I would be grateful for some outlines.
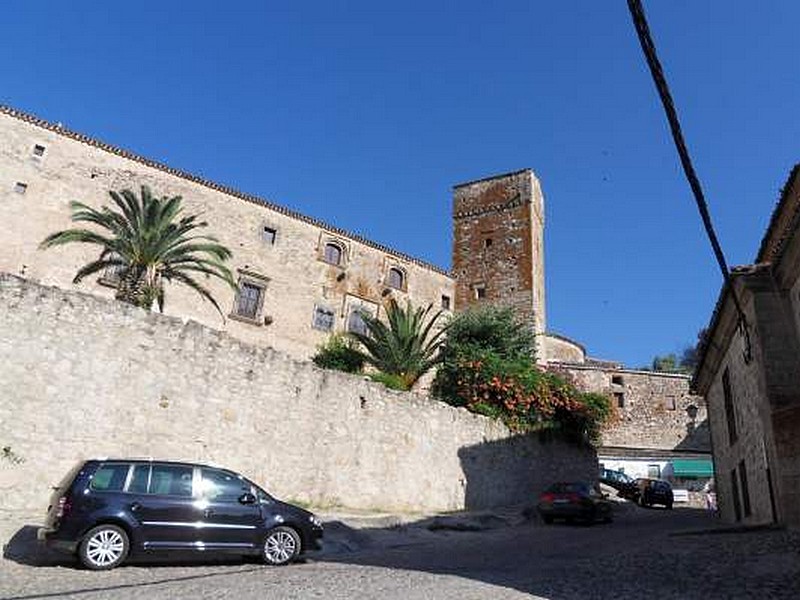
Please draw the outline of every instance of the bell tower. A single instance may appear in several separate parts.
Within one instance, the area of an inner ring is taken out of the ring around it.
[[[454,224],[453,273],[455,280],[455,310],[460,311],[482,303],[512,307],[522,321],[529,324],[535,333],[541,335],[546,330],[544,264],[544,200],[539,181],[530,168],[518,171],[459,184],[453,187],[453,220]],[[538,342],[538,353],[541,359],[542,344]]]

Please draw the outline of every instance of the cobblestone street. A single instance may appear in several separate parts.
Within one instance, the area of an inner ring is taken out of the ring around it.
[[[620,504],[613,524],[589,526],[557,524],[551,526],[499,517],[473,522],[453,518],[376,529],[352,529],[336,522],[329,525],[327,549],[302,563],[285,568],[269,568],[253,562],[206,563],[194,561],[178,566],[139,563],[102,573],[81,570],[69,562],[35,566],[29,554],[4,559],[0,565],[0,597],[7,599],[69,598],[157,598],[381,598],[409,600],[427,598],[462,599],[539,597],[553,599],[586,598],[800,598],[800,533],[769,529],[733,532],[719,529],[715,520],[700,510],[681,508],[670,511]]]

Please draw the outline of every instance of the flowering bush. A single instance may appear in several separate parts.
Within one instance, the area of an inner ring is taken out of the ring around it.
[[[502,420],[514,431],[560,430],[569,439],[597,442],[602,425],[611,415],[611,403],[604,395],[580,393],[570,382],[554,373],[536,368],[526,328],[514,320],[512,312],[495,310],[489,313],[470,313],[462,323],[459,315],[452,324],[442,351],[443,359],[432,389],[435,396],[452,405],[465,407],[473,412]]]

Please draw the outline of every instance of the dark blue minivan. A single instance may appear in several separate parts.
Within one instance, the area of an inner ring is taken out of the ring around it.
[[[311,513],[301,508],[275,499],[257,485],[233,471],[209,465],[155,460],[99,459],[80,462],[64,478],[52,495],[45,525],[38,533],[38,538],[52,548],[77,554],[83,565],[94,570],[107,570],[120,565],[128,556],[148,552],[191,551],[236,553],[243,555],[260,555],[267,564],[278,565],[288,564],[307,550],[318,549],[323,532],[321,522]]]

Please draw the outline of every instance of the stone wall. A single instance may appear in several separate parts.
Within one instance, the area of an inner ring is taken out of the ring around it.
[[[690,380],[688,376],[664,373],[618,369],[607,369],[586,365],[558,365],[555,369],[566,374],[581,390],[605,394],[611,397],[615,413],[611,422],[602,432],[602,446],[688,450],[710,453],[711,445],[705,403],[702,397],[691,394],[689,388]]]
[[[7,449],[0,458],[0,539],[5,539],[23,524],[41,522],[51,488],[78,459],[97,456],[140,456],[213,461],[249,475],[279,497],[311,503],[369,509],[434,511],[473,508],[532,501],[540,490],[555,479],[590,478],[596,474],[595,453],[556,442],[544,444],[532,437],[512,437],[503,425],[418,395],[393,392],[359,377],[322,370],[271,349],[258,347],[193,322],[148,312],[104,298],[38,285],[7,274],[0,276],[0,447]]]
[[[156,195],[183,196],[186,214],[200,213],[210,225],[205,232],[214,235],[234,253],[229,265],[239,279],[262,288],[262,305],[255,319],[221,318],[212,305],[190,290],[179,286],[167,288],[166,314],[191,319],[228,332],[245,341],[279,349],[301,359],[309,358],[329,332],[315,327],[315,315],[321,310],[334,331],[343,331],[354,311],[365,310],[376,315],[390,297],[403,304],[410,299],[416,306],[453,304],[454,282],[444,270],[277,205],[169,167],[9,109],[0,110],[0,270],[49,284],[112,298],[116,290],[102,286],[96,275],[76,286],[71,282],[78,268],[99,256],[98,247],[74,244],[45,251],[38,250],[38,244],[50,233],[71,227],[69,202],[77,200],[96,207],[110,203],[109,190],[130,189],[138,194],[141,186],[147,184]],[[235,292],[222,283],[211,279],[207,284],[227,315],[234,312]],[[340,266],[323,261],[325,245],[335,243],[343,254]],[[404,278],[397,289],[389,285],[389,270],[398,269]]]

